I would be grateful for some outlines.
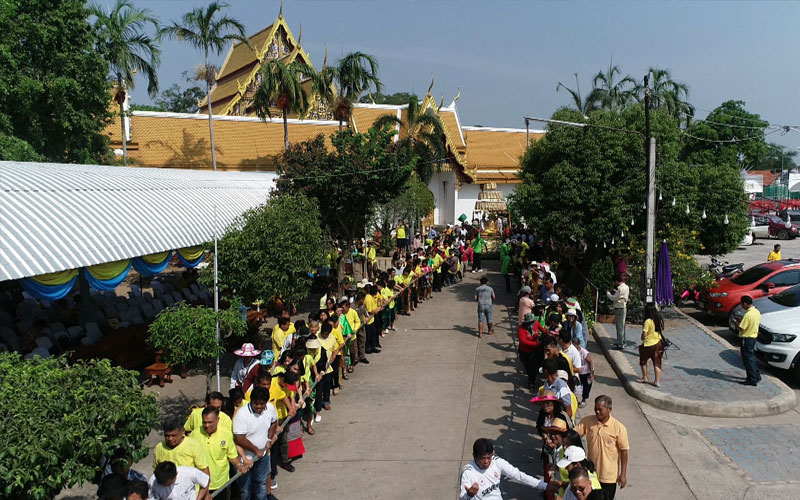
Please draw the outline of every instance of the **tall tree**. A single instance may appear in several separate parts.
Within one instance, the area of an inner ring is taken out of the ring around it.
[[[790,170],[796,168],[795,159],[799,152],[795,149],[790,149],[783,145],[769,142],[767,155],[762,160],[751,167],[752,170],[761,171],[766,171],[779,172],[783,170]]]
[[[295,60],[288,65],[276,59],[271,59],[261,67],[262,80],[254,95],[253,106],[255,112],[261,119],[272,118],[272,108],[281,109],[283,120],[285,151],[289,148],[287,115],[292,112],[302,116],[309,110],[309,95],[303,85],[303,77],[316,79],[316,73],[313,67]]]
[[[649,101],[651,109],[663,109],[669,114],[688,126],[693,118],[695,110],[693,106],[688,103],[689,87],[687,84],[680,82],[674,80],[669,69],[662,69],[651,67],[648,72],[650,76],[650,97]],[[638,100],[643,101],[644,94],[642,86],[637,86],[635,91]]]
[[[134,89],[134,75],[139,72],[147,79],[149,96],[156,97],[158,90],[158,78],[156,70],[160,62],[160,50],[155,40],[145,32],[150,24],[157,33],[160,24],[147,9],[137,9],[130,0],[116,0],[116,4],[108,11],[94,3],[90,8],[90,13],[96,18],[94,24],[98,39],[97,43],[98,49],[107,61],[113,84],[116,88],[116,100],[119,106],[123,151],[123,162],[127,166],[127,135],[125,115],[123,106],[128,89]]]
[[[593,90],[591,96],[592,105],[604,109],[619,110],[623,108],[633,100],[635,94],[636,82],[629,76],[622,77],[621,79],[616,79],[621,73],[619,66],[614,65],[612,61],[606,71],[598,72],[593,79]]]
[[[322,222],[328,231],[340,244],[345,256],[350,255],[355,239],[362,236],[369,217],[377,205],[389,201],[402,190],[414,166],[415,159],[393,141],[394,133],[386,128],[372,128],[365,133],[354,133],[350,128],[331,135],[331,151],[326,148],[324,136],[320,135],[314,139],[291,145],[278,160],[278,169],[281,175],[277,182],[278,192],[303,193],[318,200]],[[339,276],[344,276],[345,258],[340,261]]]
[[[406,136],[398,142],[400,146],[407,149],[410,154],[417,157],[415,172],[421,181],[427,183],[436,169],[440,168],[446,158],[447,153],[444,141],[444,129],[440,117],[430,110],[423,111],[421,105],[415,98],[411,98],[408,102],[407,116],[405,121],[392,114],[383,115],[376,120],[375,127],[380,128],[388,126],[394,127],[399,126],[407,131]]]
[[[207,107],[213,168],[216,170],[216,152],[214,142],[213,119],[210,91],[214,78],[214,73],[209,68],[210,64],[209,59],[210,55],[219,55],[228,43],[239,41],[247,44],[244,25],[237,20],[223,13],[228,8],[229,4],[213,1],[204,9],[198,7],[183,15],[180,22],[173,21],[172,25],[166,27],[161,30],[160,35],[185,41],[204,54],[204,71],[206,87]]]
[[[556,89],[557,93],[562,88],[570,94],[574,107],[585,116],[587,116],[589,112],[595,109],[596,99],[596,89],[592,92],[584,99],[581,93],[579,84],[578,73],[574,73],[576,84],[575,89],[571,89],[561,82],[558,82]]]
[[[332,103],[334,117],[339,121],[339,128],[341,132],[344,120],[349,120],[352,113],[352,104],[359,101],[363,94],[373,88],[375,93],[379,93],[382,89],[382,84],[378,76],[378,62],[374,56],[360,52],[351,52],[338,61],[335,66],[328,66],[324,63],[315,88],[322,98]]]
[[[17,138],[14,143],[26,142],[37,153],[52,161],[63,162],[97,163],[111,161],[107,137],[102,133],[109,116],[108,67],[95,46],[95,36],[84,0],[27,0],[0,2],[0,135]],[[14,151],[6,150],[3,154],[6,159],[12,159]],[[30,150],[23,145],[18,151]]]

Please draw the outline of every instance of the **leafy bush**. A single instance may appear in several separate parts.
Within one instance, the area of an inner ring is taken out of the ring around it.
[[[162,359],[167,365],[176,366],[183,364],[188,365],[196,362],[208,360],[224,353],[225,349],[216,339],[216,314],[212,308],[188,306],[184,301],[160,312],[149,328],[148,344],[155,350],[163,351]],[[241,303],[236,299],[228,310],[220,310],[220,332],[221,340],[233,335],[242,336],[247,332],[247,324],[239,310]]]
[[[41,500],[52,498],[64,488],[90,480],[96,475],[101,457],[110,457],[122,449],[136,462],[145,457],[149,450],[144,440],[151,430],[158,411],[155,395],[143,393],[138,384],[139,373],[112,366],[108,359],[80,362],[70,365],[64,357],[24,360],[17,353],[0,353],[0,418],[3,422],[3,430],[0,434],[0,498]]]

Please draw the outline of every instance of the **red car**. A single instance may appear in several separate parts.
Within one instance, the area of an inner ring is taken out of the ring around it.
[[[712,288],[701,295],[701,300],[704,310],[716,315],[727,316],[734,307],[739,304],[742,296],[747,295],[755,299],[768,295],[773,295],[800,283],[800,260],[790,259],[756,265],[733,277],[721,280]]]

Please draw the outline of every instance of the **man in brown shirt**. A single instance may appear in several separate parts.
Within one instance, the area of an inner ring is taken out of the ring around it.
[[[627,485],[627,469],[629,445],[626,427],[611,415],[612,401],[610,397],[602,395],[595,398],[595,415],[583,418],[575,429],[581,436],[585,436],[587,441],[587,456],[594,463],[606,500],[613,500],[616,492],[617,483],[621,489]]]

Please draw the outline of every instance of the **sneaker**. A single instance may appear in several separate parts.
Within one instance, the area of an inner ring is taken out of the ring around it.
[[[578,408],[584,408],[586,405],[586,401],[581,401],[578,406],[580,407]]]
[[[321,414],[317,414],[315,418],[315,422],[317,423],[321,422],[322,418],[322,416]]]
[[[267,496],[267,500],[280,500],[277,497],[271,494],[268,494]]]
[[[392,331],[397,331],[395,327],[389,327],[389,329],[387,330]]]
[[[271,482],[271,489],[274,490],[278,488],[278,484],[276,479],[272,479]]]

